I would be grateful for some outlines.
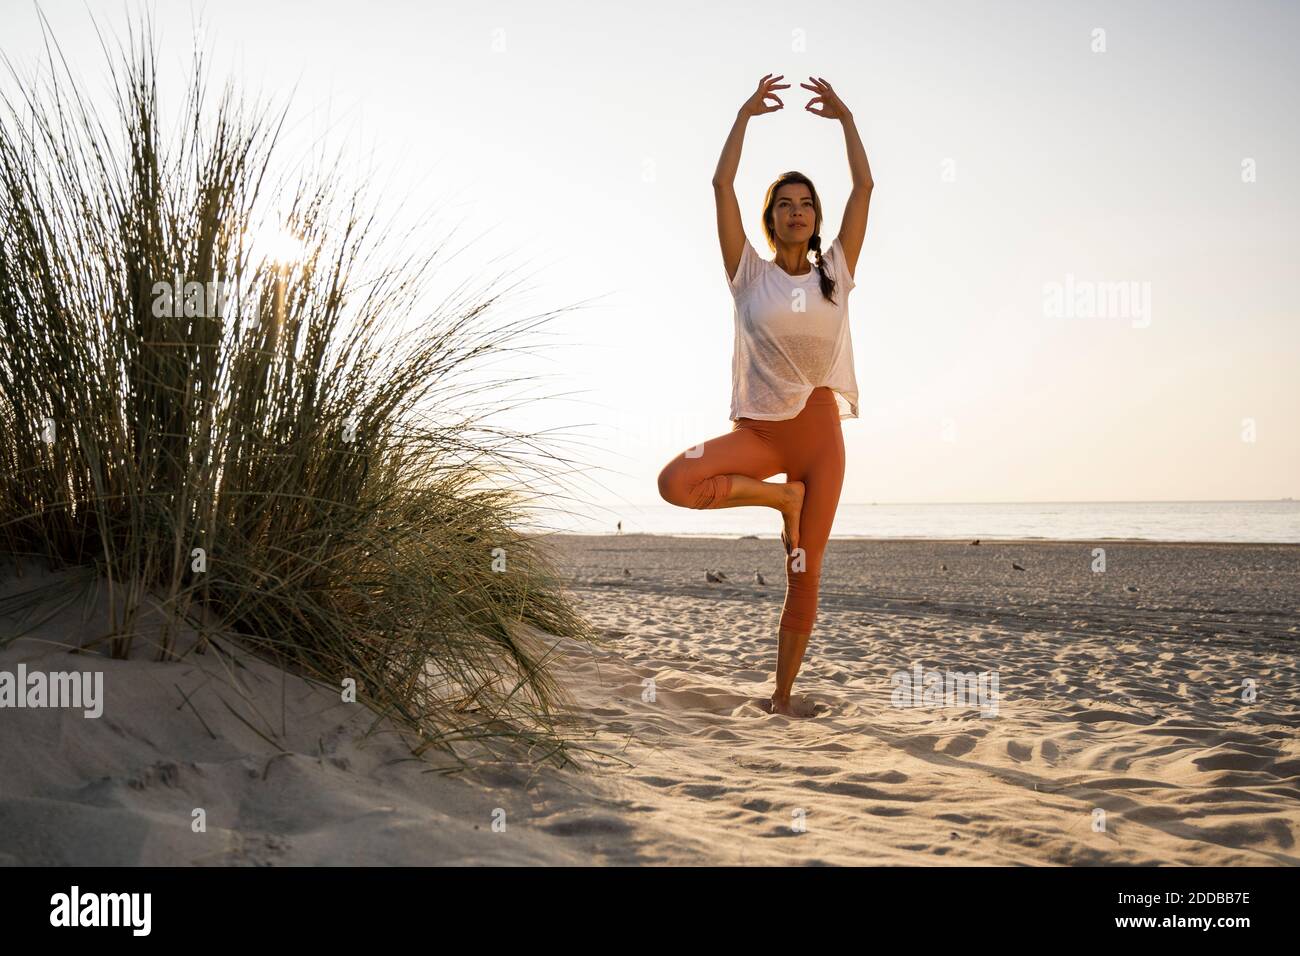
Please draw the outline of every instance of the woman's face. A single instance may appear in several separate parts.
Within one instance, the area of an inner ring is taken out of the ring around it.
[[[773,225],[778,240],[795,245],[808,241],[813,234],[816,223],[815,207],[809,187],[801,183],[794,183],[781,186],[777,191],[773,208]]]

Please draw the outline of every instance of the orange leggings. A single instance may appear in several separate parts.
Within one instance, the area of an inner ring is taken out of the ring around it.
[[[809,635],[815,624],[822,560],[841,493],[845,467],[845,452],[835,392],[826,386],[815,388],[797,417],[773,422],[739,417],[729,433],[707,441],[675,457],[662,470],[657,481],[661,496],[670,503],[693,509],[716,508],[729,497],[732,473],[763,480],[784,472],[787,481],[804,481],[805,495],[800,520],[798,549],[785,560],[787,585],[780,628]]]

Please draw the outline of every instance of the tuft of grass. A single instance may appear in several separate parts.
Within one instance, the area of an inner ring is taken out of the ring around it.
[[[337,688],[351,677],[361,701],[417,735],[416,752],[434,748],[455,756],[464,741],[571,762],[555,714],[568,700],[547,669],[549,649],[536,632],[594,641],[535,538],[520,530],[536,496],[535,479],[562,460],[528,435],[488,428],[463,374],[480,360],[499,355],[547,317],[493,323],[488,316],[497,298],[427,311],[422,304],[437,253],[378,224],[361,191],[342,193],[328,167],[272,187],[284,114],[245,104],[228,86],[214,102],[197,52],[181,121],[168,126],[159,107],[156,40],[133,33],[128,48],[104,46],[113,82],[112,108],[97,111],[53,46],[49,78],[18,81],[0,122],[0,552],[62,568],[94,568],[111,594],[111,654],[130,655],[133,623],[143,608],[161,606],[174,623],[231,635],[285,668]],[[289,255],[259,240],[278,229],[295,237]],[[158,656],[175,656],[175,642],[164,635]]]

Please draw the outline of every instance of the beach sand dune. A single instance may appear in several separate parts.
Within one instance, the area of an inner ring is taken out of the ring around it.
[[[93,630],[95,617],[71,608],[0,654],[0,670],[95,668],[105,673],[103,717],[64,710],[0,709],[0,859],[8,863],[154,864],[1032,864],[1287,865],[1300,861],[1300,677],[1295,654],[1300,631],[1300,547],[1116,542],[831,541],[827,554],[819,619],[795,690],[810,718],[768,714],[784,580],[779,541],[625,535],[547,538],[576,600],[605,640],[600,648],[559,641],[559,674],[576,698],[570,725],[596,773],[495,765],[451,778],[427,771],[390,732],[362,739],[373,717],[335,695],[249,658],[234,691],[216,654],[170,664],[54,652],[48,645]],[[899,706],[900,677],[918,671],[997,677],[996,697]],[[204,810],[206,832],[192,829],[194,810]],[[704,569],[721,570],[727,581],[707,584]],[[1105,571],[1096,571],[1096,548],[1105,548]]]

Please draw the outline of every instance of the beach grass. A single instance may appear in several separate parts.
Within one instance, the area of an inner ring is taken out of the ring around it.
[[[594,638],[524,525],[539,496],[535,481],[557,457],[539,437],[493,427],[462,373],[512,347],[546,319],[496,319],[496,293],[468,303],[423,305],[437,250],[379,223],[363,189],[343,189],[331,164],[287,173],[278,150],[285,112],[246,102],[230,85],[216,95],[198,52],[179,121],[160,104],[158,43],[146,22],[124,43],[103,42],[114,88],[111,107],[96,106],[51,42],[48,70],[26,79],[12,65],[0,129],[0,548],[19,563],[91,569],[111,596],[113,628],[101,648],[115,657],[131,656],[135,622],[144,609],[162,610],[178,634],[199,629],[198,652],[229,635],[290,671],[339,689],[354,680],[359,700],[414,734],[415,748],[459,755],[461,742],[567,762],[567,746],[555,717],[564,700],[535,631],[585,640]],[[155,643],[160,660],[182,652],[174,636]],[[0,612],[15,613],[32,599],[19,593]]]

